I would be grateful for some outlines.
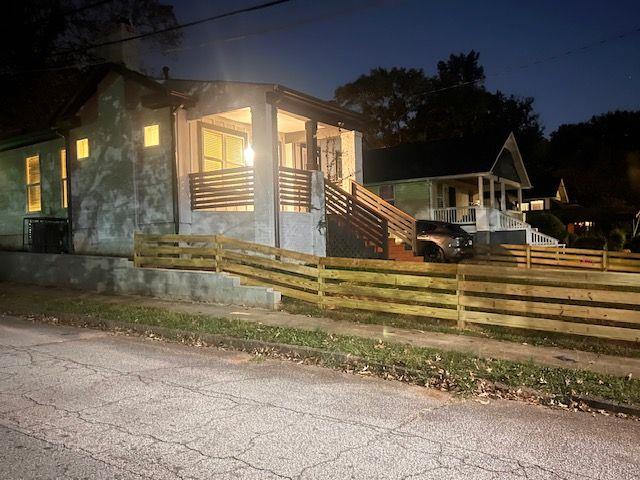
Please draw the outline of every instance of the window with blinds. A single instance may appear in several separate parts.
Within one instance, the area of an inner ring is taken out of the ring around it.
[[[62,208],[68,208],[68,186],[67,179],[66,156],[66,149],[60,149],[60,164],[61,180],[60,178],[61,186],[61,204]]]
[[[244,147],[245,141],[243,137],[230,134],[209,128],[203,127],[201,131],[202,133],[202,171],[212,171],[216,170],[236,168],[245,166],[244,155]]]
[[[89,149],[89,142],[88,138],[83,138],[76,141],[77,159],[83,159],[88,158],[90,154]]]
[[[39,155],[34,155],[36,156],[27,157],[25,162],[26,164],[26,182],[27,204],[27,212],[37,212],[41,211],[41,181]]]
[[[159,125],[157,124],[145,126],[143,131],[144,135],[144,147],[158,146],[160,144],[159,133]]]

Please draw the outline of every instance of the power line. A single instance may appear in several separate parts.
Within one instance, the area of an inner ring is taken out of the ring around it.
[[[502,72],[487,75],[480,79],[467,82],[462,82],[451,86],[429,91],[419,93],[416,95],[424,96],[480,83],[484,82],[489,77],[497,77],[512,73],[517,70],[523,70],[538,65],[562,59],[574,54],[588,51],[594,48],[601,47],[612,41],[620,40],[638,33],[640,33],[640,25],[630,30],[575,48],[530,62],[518,66],[505,68]]]
[[[262,10],[293,1],[291,0],[273,0],[268,2],[227,12],[220,14],[189,22],[168,27],[162,29],[135,35],[121,39],[107,41],[73,49],[69,49],[52,53],[51,56],[65,55],[83,52],[88,50],[144,38],[160,34],[178,30],[190,27],[212,21],[246,13]]]
[[[173,53],[207,47],[218,43],[242,40],[248,38],[255,36],[284,30],[307,24],[329,20],[340,16],[347,15],[356,11],[377,7],[396,0],[378,0],[377,2],[371,1],[366,5],[345,8],[343,9],[287,23],[273,27],[269,27],[259,30],[244,33],[233,36],[223,37],[210,40],[194,45],[181,46],[165,49],[162,53]]]

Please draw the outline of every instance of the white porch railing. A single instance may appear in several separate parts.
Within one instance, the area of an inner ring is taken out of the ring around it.
[[[525,230],[531,226],[529,224],[519,219],[509,215],[501,211],[497,211],[497,230]]]
[[[455,207],[437,208],[431,210],[431,220],[433,220],[463,225],[474,226],[477,231],[525,231],[527,244],[538,246],[558,246],[557,239],[537,231],[526,222],[514,216],[514,212],[504,212],[494,208],[486,207],[468,206],[470,207]]]
[[[558,246],[559,244],[558,240],[550,236],[533,229],[534,228],[527,229],[527,244],[534,246]]]
[[[476,225],[476,207],[470,206],[468,207],[450,207],[433,209],[433,220],[464,225]]]

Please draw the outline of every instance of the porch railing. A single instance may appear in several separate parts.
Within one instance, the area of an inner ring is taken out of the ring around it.
[[[254,172],[252,167],[240,167],[236,168],[189,174],[192,210],[219,210],[236,209],[240,207],[254,207]]]
[[[534,246],[558,246],[559,244],[558,240],[550,236],[530,228],[527,232],[527,244]]]
[[[311,205],[311,194],[312,188],[311,171],[279,166],[279,195],[280,209],[285,210],[302,211],[306,212],[310,211]]]
[[[477,216],[476,213],[476,207],[469,206],[467,207],[450,207],[433,209],[433,220],[464,225],[475,225]]]
[[[356,235],[369,244],[378,251],[386,258],[388,251],[388,227],[387,220],[379,213],[361,201],[354,195],[347,192],[328,181],[325,181],[325,202],[327,214],[332,214],[340,219],[346,228],[351,229]]]
[[[529,224],[519,219],[509,215],[501,211],[497,211],[497,228],[500,230],[526,230],[531,227]]]
[[[386,220],[388,224],[389,234],[396,237],[411,247],[414,252],[416,251],[416,219],[368,190],[363,186],[352,180],[351,185],[352,194],[360,201],[383,216]]]

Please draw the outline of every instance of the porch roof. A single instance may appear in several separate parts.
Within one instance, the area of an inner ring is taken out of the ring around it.
[[[526,172],[505,172],[503,166],[507,163],[521,163],[519,152],[515,149],[507,149],[506,145],[512,136],[508,134],[493,136],[480,136],[453,138],[428,142],[404,144],[393,147],[372,150],[365,152],[363,162],[364,183],[368,184],[409,180],[494,174],[502,177],[517,176],[511,180],[519,179],[525,189],[529,186]]]

